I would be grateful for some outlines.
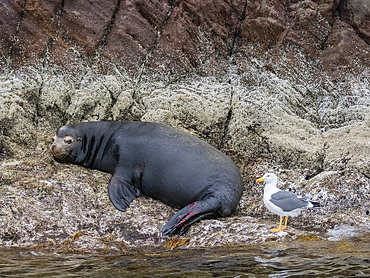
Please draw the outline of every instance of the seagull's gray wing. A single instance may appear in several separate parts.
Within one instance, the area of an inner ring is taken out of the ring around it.
[[[308,201],[303,198],[298,197],[298,196],[291,192],[287,191],[279,191],[279,192],[272,194],[271,197],[270,201],[275,205],[281,208],[284,212],[288,212],[292,211],[296,209],[308,207],[309,203]]]

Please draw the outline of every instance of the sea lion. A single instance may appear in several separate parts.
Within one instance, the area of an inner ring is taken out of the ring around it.
[[[105,121],[101,122],[85,122],[61,127],[57,132],[49,149],[57,162],[72,163],[88,168],[101,170],[112,174],[108,187],[108,191],[111,202],[118,210],[125,211],[133,200],[138,197],[140,193],[159,200],[173,207],[181,208],[165,225],[162,230],[162,235],[184,234],[192,224],[202,219],[230,216],[237,206],[242,195],[243,189],[242,177],[239,170],[229,157],[202,140],[188,133],[160,124],[148,122],[130,122]]]

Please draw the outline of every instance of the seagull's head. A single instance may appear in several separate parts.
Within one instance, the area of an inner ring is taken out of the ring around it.
[[[256,180],[257,183],[259,183],[263,181],[267,184],[271,184],[272,183],[276,185],[277,183],[277,176],[275,174],[271,173],[266,173],[263,177]]]

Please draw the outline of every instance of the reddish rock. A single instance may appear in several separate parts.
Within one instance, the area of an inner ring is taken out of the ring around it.
[[[10,31],[15,33],[10,55],[9,56],[10,61],[9,65],[14,68],[29,65],[34,65],[37,69],[41,67],[50,43],[56,32],[57,22],[57,12],[60,7],[60,1],[53,0],[51,1],[20,1],[10,0],[8,5],[13,9],[10,13],[14,13],[15,12],[19,14],[17,25],[15,32],[12,29],[15,25],[9,26]]]
[[[5,0],[0,8],[0,22],[1,64],[14,69],[31,64],[37,69],[56,66],[68,72],[74,72],[95,64],[102,73],[117,68],[127,73],[132,78],[140,77],[143,73],[149,77],[155,75],[182,74],[194,71],[203,75],[223,73],[230,65],[229,55],[242,54],[250,46],[258,46],[256,55],[265,55],[265,51],[273,50],[276,56],[279,50],[287,53],[293,49],[296,53],[301,52],[314,61],[322,61],[324,68],[332,72],[338,64],[345,64],[349,67],[359,67],[368,66],[369,37],[370,13],[366,0],[333,0],[281,1],[277,0],[261,1],[232,1],[228,0],[208,1],[148,1],[136,0],[132,1],[120,0],[99,1],[65,0],[40,1],[22,0]],[[358,60],[356,64],[348,64],[354,57]],[[335,60],[345,55],[346,59]],[[292,61],[291,67],[298,66]]]
[[[326,41],[331,32],[333,21],[333,13],[336,7],[335,0],[323,0],[321,1],[297,1],[294,3],[290,4],[288,8],[290,21],[289,30],[286,36],[286,42],[297,46],[314,59],[320,55],[325,46]]]
[[[166,20],[167,16],[171,8],[170,4],[164,1],[157,2],[143,1],[138,0],[136,1],[122,1],[115,17],[114,22],[112,21],[111,31],[107,35],[104,49],[102,51],[102,57],[106,58],[101,63],[102,67],[109,67],[113,64],[120,68],[122,68],[132,77],[137,77],[140,72],[141,68],[155,43],[162,26]],[[109,60],[109,64],[105,63]]]
[[[11,54],[14,50],[13,51],[13,46],[15,42],[15,38],[17,34],[18,23],[22,15],[22,7],[19,5],[14,5],[9,1],[2,1],[2,3],[0,6],[0,53],[1,51],[0,60],[0,66],[3,67],[7,64],[7,60],[10,58]]]
[[[181,73],[196,71],[207,74],[213,74],[221,70],[227,61],[233,46],[234,39],[238,31],[238,23],[244,12],[245,1],[194,1],[179,1],[175,3],[170,16],[164,27],[161,35],[153,51],[153,55],[148,64],[147,72]]]
[[[351,25],[356,31],[359,37],[361,38],[369,44],[370,44],[370,4],[368,0],[341,0],[339,7],[340,16],[341,20]]]
[[[326,48],[321,57],[321,61],[324,69],[330,72],[337,71],[346,72],[347,69],[352,70],[361,69],[361,64],[366,66],[370,65],[369,45],[356,34],[355,30],[346,23],[340,20],[336,20],[333,25],[333,29],[328,39]]]
[[[75,45],[82,49],[88,57],[94,57],[106,31],[109,27],[113,13],[115,12],[117,0],[99,1],[69,0],[65,0],[64,3],[60,18],[59,33],[59,37],[65,42],[71,45]]]
[[[53,41],[48,58],[50,66],[59,66],[63,68],[68,64],[68,72],[74,73],[78,73],[84,70],[82,66],[91,66],[98,55],[98,50],[104,47],[105,37],[109,30],[112,17],[116,9],[117,0],[110,0],[102,2],[98,1],[65,0],[59,14],[59,19],[57,32],[53,38]]]
[[[274,0],[276,1],[261,1],[256,0],[252,1],[249,1],[247,6],[246,15],[242,30],[241,35],[245,40],[254,42],[260,45],[262,50],[275,47],[283,39],[284,31],[287,27],[285,5],[286,5],[285,1]]]

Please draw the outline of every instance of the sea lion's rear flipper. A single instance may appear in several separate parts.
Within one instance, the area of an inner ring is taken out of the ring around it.
[[[108,191],[109,197],[111,201],[116,208],[121,211],[126,211],[132,201],[139,196],[139,190],[135,189],[131,184],[124,180],[122,180],[115,175],[113,175],[109,183],[108,187]]]
[[[218,211],[220,207],[220,201],[216,198],[207,198],[190,204],[183,208],[178,211],[165,225],[162,230],[162,234],[165,236],[174,234],[178,232],[180,236],[185,233],[190,227],[194,223],[203,219],[215,218],[220,216],[220,213]]]

